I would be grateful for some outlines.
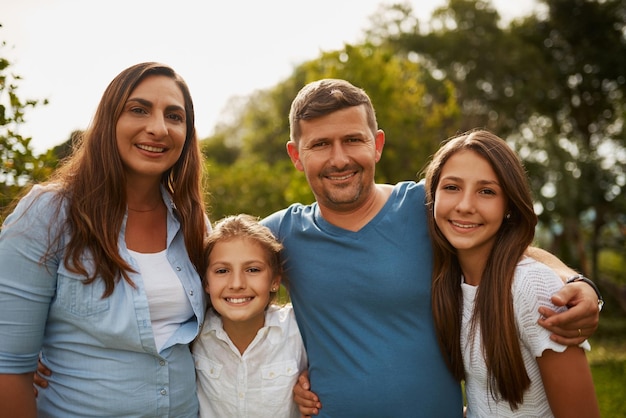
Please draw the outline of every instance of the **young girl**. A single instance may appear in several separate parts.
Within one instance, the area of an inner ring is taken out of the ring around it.
[[[563,285],[562,280],[543,264],[524,256],[525,250],[532,242],[537,221],[524,169],[516,155],[503,140],[485,130],[477,130],[449,140],[434,156],[426,172],[426,197],[431,214],[429,222],[434,254],[432,301],[434,317],[440,345],[452,372],[459,381],[465,380],[468,407],[466,416],[573,416],[596,417],[599,413],[591,374],[583,349],[590,350],[586,341],[579,347],[567,347],[551,341],[549,332],[538,325],[538,306],[543,305],[558,311],[550,302],[550,296]]]
[[[281,281],[282,268],[279,256],[282,247],[269,230],[249,215],[236,215],[219,221],[205,244],[204,257],[207,264],[204,285],[211,302],[206,321],[192,348],[196,368],[197,386],[201,417],[300,417],[299,412],[293,400],[292,390],[300,371],[306,368],[307,358],[291,305],[281,307],[273,304]]]

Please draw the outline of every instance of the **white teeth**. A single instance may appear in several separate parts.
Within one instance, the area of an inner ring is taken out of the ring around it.
[[[156,147],[152,146],[137,144],[137,147],[143,150],[145,150],[151,152],[164,152],[165,148]]]
[[[469,229],[474,228],[478,226],[478,224],[472,224],[466,225],[457,223],[453,221],[451,221],[452,224],[457,227],[465,229]]]
[[[237,304],[244,303],[253,299],[251,297],[247,297],[245,298],[226,298],[226,301],[230,303]]]
[[[344,176],[338,177],[329,176],[330,179],[333,180],[343,180],[347,179],[353,175],[351,174],[349,174]]]

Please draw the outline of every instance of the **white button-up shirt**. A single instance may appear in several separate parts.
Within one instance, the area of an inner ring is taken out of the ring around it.
[[[211,310],[207,313],[207,319],[199,336],[192,348],[196,368],[198,397],[200,405],[200,417],[244,417],[267,418],[300,417],[297,407],[293,401],[292,391],[300,372],[306,368],[307,360],[304,347],[291,305],[282,307],[274,306],[269,307],[266,313],[264,327],[259,330],[255,338],[242,355],[241,355],[224,330],[221,318]]]

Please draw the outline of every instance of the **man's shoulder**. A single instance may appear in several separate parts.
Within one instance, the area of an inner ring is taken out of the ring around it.
[[[401,181],[394,185],[386,184],[377,184],[377,186],[386,189],[390,189],[390,195],[394,196],[398,199],[415,198],[423,200],[425,196],[425,190],[423,181],[418,182],[412,181]]]
[[[262,224],[271,227],[271,225],[280,224],[283,220],[291,218],[309,217],[314,211],[314,207],[316,203],[311,204],[293,203],[288,207],[277,211],[269,215],[260,221]]]

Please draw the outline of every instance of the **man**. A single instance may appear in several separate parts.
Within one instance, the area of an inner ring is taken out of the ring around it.
[[[310,83],[301,90],[293,102],[289,116],[291,135],[287,151],[296,169],[304,173],[316,199],[312,205],[295,204],[262,220],[284,244],[284,257],[290,295],[308,355],[311,390],[318,395],[323,407],[312,393],[295,390],[302,412],[331,417],[445,417],[462,415],[462,398],[460,388],[447,369],[435,336],[430,305],[431,249],[427,228],[423,185],[415,182],[403,182],[394,186],[374,183],[375,166],[381,157],[385,141],[384,131],[378,129],[373,106],[365,92],[342,80],[329,79]],[[585,284],[572,284],[561,290],[561,304],[571,301],[577,305],[569,311],[547,319],[548,328],[561,335],[560,340],[573,344],[581,341],[596,329],[598,317],[595,291]],[[534,248],[532,256],[552,263],[555,257]]]

